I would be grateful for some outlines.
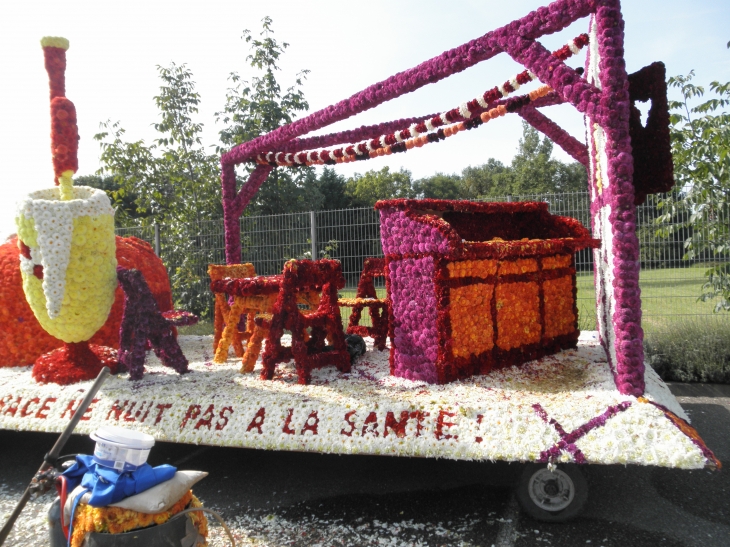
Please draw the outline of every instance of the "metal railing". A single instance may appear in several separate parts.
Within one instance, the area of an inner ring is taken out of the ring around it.
[[[365,257],[381,256],[379,213],[371,208],[359,208],[247,217],[241,219],[242,261],[253,263],[259,275],[280,274],[284,262],[289,259],[327,256],[340,260],[347,283],[344,293],[354,294]],[[659,196],[650,195],[645,203],[637,208],[637,233],[639,238],[642,268],[641,278],[643,323],[645,330],[659,328],[668,321],[687,316],[713,316],[713,302],[697,302],[705,280],[704,271],[722,258],[706,254],[692,260],[682,260],[685,253],[683,242],[688,235],[688,228],[679,229],[667,239],[655,235],[659,229],[668,226],[655,223],[659,213],[656,206]],[[163,226],[153,226],[117,229],[117,235],[138,237],[147,241],[159,252],[169,272],[174,299],[178,305],[203,314],[209,313],[212,303],[207,272],[208,263],[225,263],[223,221],[219,220],[190,224],[185,231],[176,230],[174,235]],[[552,214],[576,218],[590,229],[590,204],[587,192],[490,197],[489,201],[543,201],[548,203]],[[584,250],[576,254],[579,318],[581,329],[595,329],[595,308],[592,251]],[[675,219],[677,227],[686,219]]]

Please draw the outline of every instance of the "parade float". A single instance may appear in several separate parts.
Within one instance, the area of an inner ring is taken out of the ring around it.
[[[644,364],[635,209],[647,194],[665,191],[673,185],[663,64],[657,63],[628,76],[623,57],[623,21],[618,0],[559,0],[505,26],[378,83],[342,101],[236,147],[221,156],[226,263],[212,268],[211,298],[216,297],[216,336],[178,338],[188,365],[184,370],[166,368],[150,353],[134,372],[109,379],[80,421],[78,431],[87,433],[110,423],[150,434],[159,441],[340,454],[369,454],[533,463],[521,481],[519,498],[530,514],[550,521],[574,517],[586,495],[576,464],[634,464],[690,469],[721,467],[690,424],[686,414],[656,373]],[[361,286],[366,288],[375,274],[385,276],[386,298],[365,290],[354,299],[336,299],[345,279],[336,261],[289,261],[278,276],[254,276],[255,265],[241,265],[240,215],[276,166],[332,165],[410,151],[482,126],[504,114],[518,115],[546,135],[588,169],[591,204],[591,232],[574,220],[550,215],[544,203],[493,204],[435,200],[395,200],[379,202],[384,261],[365,266]],[[326,135],[308,134],[461,71],[504,52],[526,68],[517,75],[441,113],[396,120]],[[0,428],[59,432],[74,413],[89,382],[60,386],[36,381],[35,367],[0,368]],[[593,248],[598,331],[578,332],[574,252]],[[349,332],[368,334],[366,354],[353,359],[344,341],[339,306],[372,312],[373,328],[348,327]],[[544,115],[542,109],[557,104],[571,105],[585,117],[586,140],[576,139]],[[52,299],[28,298],[42,326],[72,298],[70,280]],[[561,30],[582,18],[589,29],[552,53],[538,39]],[[20,234],[31,255],[17,260],[27,286],[41,257],[33,249],[31,237]],[[235,167],[245,163],[256,165],[246,182],[237,189]],[[652,101],[646,125],[642,125],[635,102]],[[25,205],[19,217],[29,233],[33,216]],[[565,61],[586,52],[584,65],[573,69]],[[108,309],[111,284],[105,289],[103,306]],[[532,90],[518,95],[519,88],[533,84]]]

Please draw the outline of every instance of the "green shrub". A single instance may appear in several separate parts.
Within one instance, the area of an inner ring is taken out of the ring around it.
[[[701,317],[668,323],[664,328],[646,334],[644,345],[647,361],[664,381],[723,383],[730,383],[730,324],[727,317]]]

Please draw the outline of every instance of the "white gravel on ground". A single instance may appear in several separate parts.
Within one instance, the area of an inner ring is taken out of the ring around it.
[[[245,513],[226,520],[238,546],[275,547],[291,546],[312,547],[376,546],[421,547],[439,544],[467,547],[474,545],[465,538],[476,524],[484,518],[473,514],[465,515],[456,521],[431,523],[415,522],[411,520],[387,523],[376,520],[359,519],[354,523],[343,523],[341,519],[324,520],[312,515],[290,520],[280,515],[271,514],[255,515]],[[27,504],[5,543],[6,547],[40,547],[49,545],[47,513],[53,499],[49,493]],[[4,523],[12,511],[21,494],[4,484],[0,484],[0,520]],[[230,543],[224,529],[209,516],[209,547],[229,547]],[[499,518],[493,513],[487,517],[487,524],[499,526]]]

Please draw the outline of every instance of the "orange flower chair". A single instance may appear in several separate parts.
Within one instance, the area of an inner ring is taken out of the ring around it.
[[[216,355],[224,355],[222,361],[215,362],[225,362],[230,345],[233,345],[235,355],[239,357],[243,356],[243,342],[249,340],[254,327],[253,319],[255,314],[255,309],[250,313],[239,308],[237,315],[232,317],[235,323],[228,320],[231,315],[231,307],[228,302],[229,296],[225,293],[215,292],[214,324],[214,336],[213,349]],[[229,278],[247,278],[256,276],[254,265],[249,263],[227,265],[209,264],[208,273],[212,282]],[[240,318],[243,313],[247,314],[247,322],[245,331],[239,331]],[[226,342],[220,343],[225,338]]]
[[[353,308],[348,322],[347,333],[362,336],[369,336],[373,338],[374,344],[380,351],[385,349],[388,335],[389,317],[389,300],[385,298],[378,298],[374,283],[374,277],[385,277],[385,258],[367,258],[364,263],[355,298],[346,298],[337,300],[340,306]],[[372,326],[360,325],[362,310],[368,308]]]

